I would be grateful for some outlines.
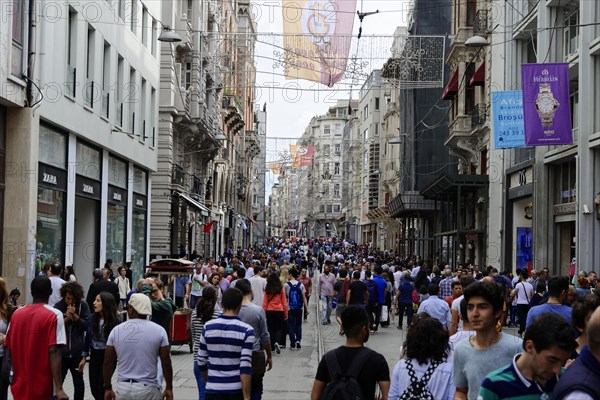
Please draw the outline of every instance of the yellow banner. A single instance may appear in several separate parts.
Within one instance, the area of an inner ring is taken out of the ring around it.
[[[330,1],[314,0],[282,0],[282,6],[285,58],[285,73],[286,79],[303,79],[319,83],[330,87],[343,78],[349,54],[356,8],[356,0],[334,0]]]

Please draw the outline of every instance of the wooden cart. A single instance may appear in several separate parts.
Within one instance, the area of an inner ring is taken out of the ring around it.
[[[159,260],[153,260],[146,268],[146,276],[158,277],[165,282],[165,288],[168,287],[167,283],[174,275],[187,275],[192,274],[194,265],[191,261],[180,259],[161,259]],[[193,353],[193,341],[191,333],[191,316],[192,310],[188,308],[181,308],[176,310],[170,325],[169,334],[169,340],[171,345],[181,345],[188,344],[190,349],[190,353]]]

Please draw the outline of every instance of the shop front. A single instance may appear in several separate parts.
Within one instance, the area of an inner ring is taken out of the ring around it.
[[[506,208],[506,218],[504,232],[504,268],[515,270],[527,268],[530,272],[533,268],[533,263],[534,259],[533,254],[533,226],[534,222],[533,217],[534,162],[531,160],[506,170],[506,176],[505,181],[508,187],[505,200]]]
[[[454,269],[460,264],[469,263],[480,266],[486,264],[486,245],[485,241],[487,226],[487,209],[486,209],[489,180],[487,175],[465,174],[456,175],[444,174],[434,180],[431,184],[421,191],[421,195],[426,199],[432,200],[436,202],[433,228],[434,244],[433,253],[431,257],[434,263],[447,263]]]
[[[126,262],[126,258],[127,208],[128,190],[127,186],[128,182],[128,166],[126,162],[111,155],[109,159],[108,191],[107,200],[106,241],[106,259],[111,259],[113,262],[113,269],[115,270]]]
[[[65,263],[65,242],[67,175],[67,135],[46,125],[40,125],[40,142],[38,172],[38,190],[36,236],[36,243],[37,273],[46,261]]]

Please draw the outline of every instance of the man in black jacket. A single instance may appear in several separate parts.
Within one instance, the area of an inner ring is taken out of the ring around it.
[[[120,297],[118,287],[114,282],[104,279],[103,278],[103,273],[101,269],[94,269],[93,274],[94,282],[90,286],[87,294],[86,301],[88,305],[90,310],[93,309],[93,303],[97,295],[102,292],[105,291],[110,293],[114,296],[116,305],[120,303]]]
[[[82,372],[87,359],[82,355],[84,340],[90,314],[90,310],[87,303],[83,299],[83,288],[78,282],[67,282],[61,287],[60,292],[62,299],[54,307],[63,313],[66,333],[66,346],[62,346],[62,380],[64,381],[69,370],[73,378],[74,392],[74,400],[84,400],[85,387]]]

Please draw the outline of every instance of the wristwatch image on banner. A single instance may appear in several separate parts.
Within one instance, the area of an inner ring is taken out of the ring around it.
[[[525,145],[530,146],[572,144],[573,138],[570,108],[570,83],[567,63],[547,63],[543,64],[522,64],[522,88],[525,137]]]
[[[543,127],[549,127],[553,125],[554,116],[556,111],[560,106],[560,104],[554,97],[549,83],[542,83],[539,87],[539,91],[538,95],[536,99],[536,107],[541,123]]]

